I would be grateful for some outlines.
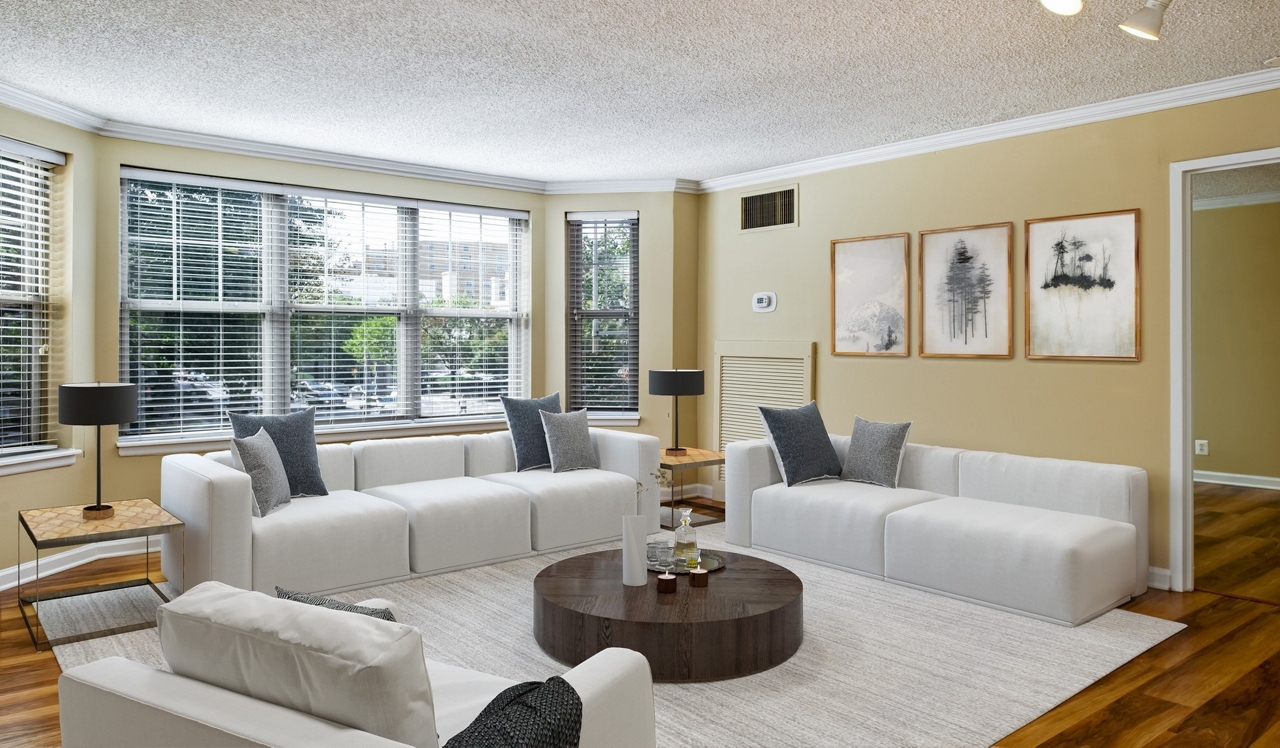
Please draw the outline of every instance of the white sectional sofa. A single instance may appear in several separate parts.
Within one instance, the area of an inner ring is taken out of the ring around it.
[[[1132,467],[907,444],[897,489],[847,481],[823,480],[789,487],[783,482],[771,447],[765,439],[728,444],[726,451],[726,539],[733,544],[763,549],[1065,625],[1078,625],[1146,591],[1148,571],[1147,509],[1148,491],[1146,472]],[[838,455],[848,450],[849,436],[829,435]]]
[[[162,648],[171,673],[114,656],[69,669],[59,679],[60,716],[63,745],[72,748],[95,746],[219,746],[340,747],[441,746],[472,722],[493,698],[517,681],[424,659],[421,632],[411,626],[286,601],[213,583],[204,585],[162,607],[158,615]],[[580,743],[584,748],[648,748],[656,743],[652,683],[647,659],[635,651],[613,648],[601,651],[562,676],[580,696],[583,706]]]
[[[318,446],[319,463],[329,496],[296,498],[262,518],[252,517],[250,476],[233,467],[230,452],[170,455],[162,460],[161,504],[186,524],[185,532],[163,538],[163,574],[182,590],[211,579],[245,589],[273,592],[275,586],[309,592],[333,592],[600,542],[621,536],[621,515],[635,511],[637,482],[645,487],[638,500],[653,533],[659,529],[658,489],[652,475],[658,468],[659,441],[653,436],[593,428],[590,434],[602,468],[554,474],[549,468],[517,472],[510,433],[378,440]]]

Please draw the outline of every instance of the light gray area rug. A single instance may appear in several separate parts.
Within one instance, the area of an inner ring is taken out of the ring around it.
[[[1067,628],[785,557],[750,550],[793,570],[805,583],[805,641],[795,656],[775,669],[744,678],[700,684],[655,684],[659,746],[985,746],[1012,732],[1142,652],[1183,628],[1182,624],[1115,610],[1085,625]],[[617,546],[607,545],[547,555],[341,594],[349,602],[378,596],[400,602],[407,621],[423,630],[427,658],[520,680],[541,680],[566,669],[541,652],[532,635],[532,578],[549,563],[581,552]],[[148,630],[58,647],[54,650],[63,669],[114,654],[162,667],[157,632]],[[723,542],[723,524],[698,529],[701,544],[712,549],[744,550]]]

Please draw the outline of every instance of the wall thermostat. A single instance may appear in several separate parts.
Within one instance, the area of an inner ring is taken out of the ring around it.
[[[772,292],[756,292],[752,298],[752,307],[755,312],[765,313],[774,311],[776,307],[776,295]]]

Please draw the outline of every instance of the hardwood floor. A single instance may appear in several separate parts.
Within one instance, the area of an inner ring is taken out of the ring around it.
[[[1280,491],[1202,483],[1195,483],[1195,581],[1197,589],[1227,595],[1280,604]]]
[[[1125,610],[1181,621],[1187,628],[1146,652],[1031,723],[998,742],[999,746],[1217,746],[1280,745],[1280,606],[1203,592],[1175,593],[1154,590],[1124,606]],[[17,611],[15,590],[0,592],[0,746],[57,745],[60,740],[56,683],[60,670],[51,652],[35,653]],[[71,586],[114,581],[139,575],[144,563],[141,555],[98,561],[50,578],[56,585]]]
[[[58,713],[57,679],[61,672],[52,651],[36,652],[17,606],[17,588],[0,592],[0,746],[47,746],[60,744]],[[42,579],[42,589],[49,591],[136,578],[145,572],[144,554],[100,560]],[[153,570],[159,568],[160,556],[159,551],[151,553]],[[162,578],[156,573],[154,579]]]

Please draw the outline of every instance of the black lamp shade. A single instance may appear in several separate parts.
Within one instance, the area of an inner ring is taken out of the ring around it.
[[[670,370],[649,370],[649,394],[667,396],[691,396],[704,394],[704,370],[690,370],[672,369]]]
[[[59,385],[59,424],[70,425],[115,425],[131,423],[137,419],[138,409],[138,394],[137,385],[129,383],[79,383]]]

